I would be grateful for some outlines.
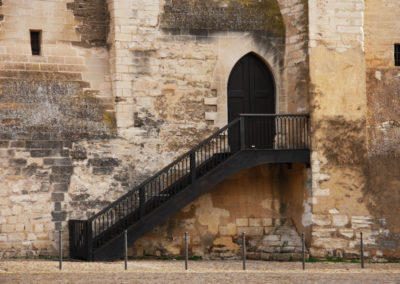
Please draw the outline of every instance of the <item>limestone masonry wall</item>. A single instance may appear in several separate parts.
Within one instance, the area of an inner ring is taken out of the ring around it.
[[[399,201],[399,154],[398,67],[394,67],[393,45],[400,42],[398,34],[400,7],[396,0],[270,0],[252,1],[230,0],[179,1],[174,0],[4,0],[0,2],[0,257],[51,255],[57,254],[55,230],[64,229],[64,247],[68,249],[67,220],[88,218],[227,123],[227,83],[231,70],[238,60],[250,52],[254,53],[271,69],[276,85],[276,113],[310,113],[312,135],[311,168],[299,164],[258,166],[235,174],[190,204],[135,243],[129,250],[132,256],[175,256],[181,254],[183,231],[190,231],[190,254],[210,258],[237,258],[241,231],[249,235],[249,256],[255,259],[294,259],[299,257],[299,233],[305,232],[310,255],[321,258],[332,257],[355,258],[359,253],[359,233],[364,232],[367,257],[376,260],[399,257],[400,226],[395,209]],[[32,55],[29,31],[41,31],[41,55]]]
[[[380,19],[387,21],[396,17],[396,8],[389,11],[390,7],[396,6],[394,1],[335,1],[310,1],[310,42],[309,47],[312,99],[311,99],[313,138],[312,170],[313,176],[312,218],[313,226],[311,254],[318,257],[334,256],[339,257],[354,257],[358,255],[360,232],[364,232],[367,254],[374,259],[379,259],[383,256],[388,257],[398,257],[398,224],[390,225],[393,216],[389,204],[398,199],[392,189],[398,180],[396,169],[380,157],[371,159],[375,151],[373,145],[380,144],[379,148],[383,146],[380,141],[381,137],[371,135],[371,119],[377,111],[387,113],[390,108],[383,105],[371,104],[371,83],[370,66],[377,63],[371,59],[382,58],[382,54],[393,56],[393,48],[384,43],[388,40],[382,40],[382,29],[388,22],[379,27]],[[390,191],[381,181],[389,176]],[[394,198],[383,202],[384,196]],[[385,13],[376,9],[386,7]],[[388,171],[384,174],[383,163]],[[382,96],[388,96],[383,90]],[[380,206],[388,209],[379,210]],[[382,51],[376,52],[379,46]]]

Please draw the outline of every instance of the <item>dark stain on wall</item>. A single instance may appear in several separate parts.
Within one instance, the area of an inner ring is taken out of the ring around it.
[[[278,3],[274,0],[262,0],[258,1],[252,0],[230,0],[224,1],[206,0],[202,1],[182,0],[167,0],[164,7],[164,11],[161,16],[161,28],[168,30],[186,30],[190,33],[198,34],[200,33],[204,34],[204,31],[261,31],[272,36],[285,37],[285,28]]]
[[[81,160],[86,158],[86,149],[76,149],[72,152],[74,142],[84,139],[108,139],[116,136],[115,115],[111,104],[97,97],[98,91],[85,89],[90,87],[88,82],[82,81],[81,74],[77,73],[13,71],[0,71],[0,148],[2,157],[9,160],[8,175],[19,175],[29,177],[34,176],[42,185],[40,192],[51,192],[51,201],[54,207],[51,212],[52,220],[57,230],[62,228],[62,222],[66,221],[67,215],[65,204],[65,195],[68,191],[74,170],[73,159]],[[27,159],[15,159],[16,154],[25,151],[30,157],[42,160],[43,166],[35,163],[27,164]],[[112,166],[105,165],[97,158],[97,167],[93,166],[93,171],[113,168],[116,162],[111,160]]]
[[[60,139],[65,139],[72,141],[84,138],[103,138],[115,135],[116,129],[112,106],[96,97],[96,92],[82,89],[89,86],[85,81],[74,80],[74,73],[66,74],[50,73],[46,74],[27,72],[20,72],[16,78],[1,79],[0,102],[3,106],[0,111],[0,132],[16,136],[20,133],[37,133],[41,135],[56,136]]]
[[[367,182],[367,188],[365,194],[365,198],[371,213],[377,218],[385,218],[381,220],[380,229],[388,229],[389,233],[380,236],[380,240],[379,245],[385,256],[389,258],[400,258],[400,222],[397,208],[400,203],[400,114],[399,110],[400,100],[400,83],[399,70],[396,68],[371,68],[367,70],[367,103],[368,109],[367,116],[368,142],[369,146],[368,153]],[[380,73],[380,77],[376,75]]]
[[[322,153],[328,159],[328,165],[343,166],[358,166],[365,165],[367,148],[366,147],[366,143],[365,130],[366,124],[365,120],[356,120],[350,121],[341,116],[336,116],[322,119],[315,124],[313,128],[313,136],[316,131],[321,131],[326,134],[326,137],[320,141]]]
[[[75,18],[80,20],[83,22],[77,27],[76,31],[81,35],[81,42],[73,42],[74,46],[75,45],[86,47],[103,47],[107,46],[107,37],[109,30],[109,26],[110,18],[107,4],[106,0],[73,0],[75,1],[67,4],[67,8],[73,11]]]

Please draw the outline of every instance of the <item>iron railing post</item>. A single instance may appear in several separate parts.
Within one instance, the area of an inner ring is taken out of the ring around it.
[[[86,235],[87,239],[87,243],[88,259],[89,261],[93,261],[93,238],[92,225],[92,221],[87,221],[86,223],[87,229],[87,233]]]
[[[143,218],[145,215],[145,202],[146,204],[145,195],[145,188],[143,187],[139,189],[139,200],[140,214],[140,218]]]
[[[197,153],[193,152],[191,153],[190,154],[190,167],[191,179],[191,183],[195,183],[194,182],[196,178],[196,161],[195,156],[196,158],[195,154]]]
[[[240,148],[241,150],[245,150],[246,147],[245,142],[245,118],[246,117],[242,116],[240,118]]]

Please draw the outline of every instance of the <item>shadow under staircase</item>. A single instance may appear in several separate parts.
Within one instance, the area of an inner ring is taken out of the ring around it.
[[[124,252],[124,230],[128,231],[128,246],[188,204],[234,173],[247,168],[268,163],[305,163],[309,166],[310,158],[310,141],[309,114],[284,114],[280,115],[264,114],[243,114],[237,118],[154,175],[87,220],[69,220],[69,246],[71,258],[92,261],[121,259]]]

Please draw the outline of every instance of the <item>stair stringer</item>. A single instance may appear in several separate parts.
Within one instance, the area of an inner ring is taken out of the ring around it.
[[[261,150],[244,150],[236,153],[214,168],[168,200],[136,223],[127,228],[128,236],[128,246],[130,246],[138,239],[157,226],[161,224],[188,204],[196,199],[233,174],[242,170],[264,164],[277,163],[290,163],[295,162],[310,163],[309,150],[285,150],[281,151]],[[91,260],[98,261],[103,260],[103,261],[120,259],[123,255],[124,251],[124,235],[122,232],[101,247],[94,250]]]

